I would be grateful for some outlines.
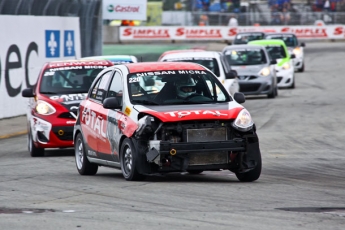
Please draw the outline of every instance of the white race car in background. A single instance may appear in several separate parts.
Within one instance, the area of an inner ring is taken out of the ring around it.
[[[269,33],[268,35],[267,33],[265,39],[279,39],[284,41],[288,49],[290,55],[295,53],[295,57],[293,60],[294,65],[295,69],[299,72],[304,72],[305,67],[304,52],[305,43],[299,43],[299,42],[295,34],[291,33]]]
[[[230,65],[223,54],[221,52],[211,51],[206,51],[194,52],[186,51],[188,52],[183,52],[168,54],[163,57],[160,61],[177,62],[191,62],[200,64],[207,68],[215,74],[222,83],[227,91],[232,95],[239,91],[239,85],[236,71],[232,70]]]

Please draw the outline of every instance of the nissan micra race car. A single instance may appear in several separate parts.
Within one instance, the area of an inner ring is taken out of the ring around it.
[[[299,43],[299,42],[295,34],[291,33],[269,33],[271,34],[266,34],[265,39],[279,39],[284,41],[287,47],[290,54],[290,55],[294,53],[295,57],[293,60],[294,65],[295,69],[299,72],[304,72],[305,66],[304,51],[305,43]]]
[[[254,45],[260,45],[265,46],[270,56],[270,58],[277,61],[277,63],[275,66],[276,74],[278,83],[278,87],[283,88],[295,88],[295,73],[293,61],[296,55],[292,54],[290,55],[285,44],[283,40],[277,40],[271,39],[273,40],[259,40],[250,42],[247,44]]]
[[[76,121],[78,107],[81,100],[85,98],[90,87],[97,74],[105,68],[113,65],[110,61],[102,60],[98,61],[88,60],[81,61],[75,60],[70,60],[66,61],[55,61],[47,63],[44,65],[38,77],[37,84],[34,88],[27,88],[22,91],[22,96],[30,98],[27,113],[28,143],[28,149],[32,157],[43,156],[45,148],[58,148],[73,147],[73,128]]]
[[[276,74],[275,68],[276,60],[271,60],[269,55],[267,52],[265,47],[256,45],[238,45],[234,46],[227,46],[223,49],[223,53],[228,60],[233,69],[237,71],[240,88],[240,92],[244,93],[246,95],[267,95],[268,98],[275,98],[278,94],[278,90]]]
[[[121,169],[125,180],[142,180],[148,175],[175,172],[188,172],[192,174],[197,174],[207,170],[229,170],[235,173],[239,181],[256,181],[261,175],[261,157],[256,129],[250,114],[241,104],[245,99],[243,93],[236,93],[232,98],[214,74],[206,68],[198,64],[179,62],[146,62],[113,66],[102,71],[94,81],[86,98],[81,102],[73,136],[75,148],[75,161],[78,172],[82,175],[93,175],[97,173],[99,165]],[[148,90],[144,87],[155,85],[156,81],[163,83],[163,87]],[[219,99],[217,91],[221,92],[224,96]]]

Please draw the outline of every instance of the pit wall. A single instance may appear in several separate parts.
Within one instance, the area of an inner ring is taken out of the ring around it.
[[[29,16],[24,16],[0,15],[0,29],[1,33],[0,40],[0,119],[22,115],[26,113],[28,99],[21,96],[21,91],[28,87],[33,87],[36,83],[39,72],[45,62],[56,60],[73,59],[79,58],[81,53],[79,18],[75,17]]]

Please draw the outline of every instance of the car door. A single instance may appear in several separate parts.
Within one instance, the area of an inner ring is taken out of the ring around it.
[[[103,122],[104,127],[106,127],[106,138],[100,137],[101,139],[98,146],[98,153],[102,155],[106,160],[115,162],[119,162],[119,155],[120,147],[119,145],[122,134],[121,127],[122,122],[124,114],[123,116],[122,110],[116,110],[106,109],[101,106],[98,111],[98,113],[101,118]],[[107,91],[104,99],[108,97],[116,97],[123,106],[123,97],[124,87],[122,74],[118,69],[116,71],[112,73],[112,77]]]
[[[83,134],[87,147],[89,156],[94,157],[102,158],[102,156],[97,153],[97,149],[98,143],[102,136],[105,138],[106,136],[104,125],[99,115],[98,110],[102,107],[102,103],[106,86],[109,80],[110,75],[111,71],[108,71],[103,74],[92,87],[90,91],[88,99],[80,104],[81,118],[81,126]]]

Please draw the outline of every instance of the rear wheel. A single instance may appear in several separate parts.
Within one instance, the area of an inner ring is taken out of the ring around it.
[[[34,143],[32,135],[31,128],[28,132],[28,149],[30,153],[31,157],[40,157],[44,156],[44,148],[37,148]]]
[[[250,171],[243,173],[236,173],[236,177],[237,177],[239,181],[244,182],[251,182],[256,180],[260,177],[261,173],[262,165],[261,155],[259,151],[258,154],[255,159],[257,164],[256,164],[255,168]]]
[[[145,175],[140,174],[138,171],[138,167],[140,163],[138,153],[134,146],[132,141],[129,138],[125,138],[121,146],[120,156],[121,170],[124,177],[127,181],[140,181],[145,179]]]
[[[97,173],[98,169],[98,165],[93,163],[90,163],[86,155],[86,151],[82,135],[80,132],[76,137],[74,146],[75,150],[75,161],[78,172],[82,175],[94,175]]]

